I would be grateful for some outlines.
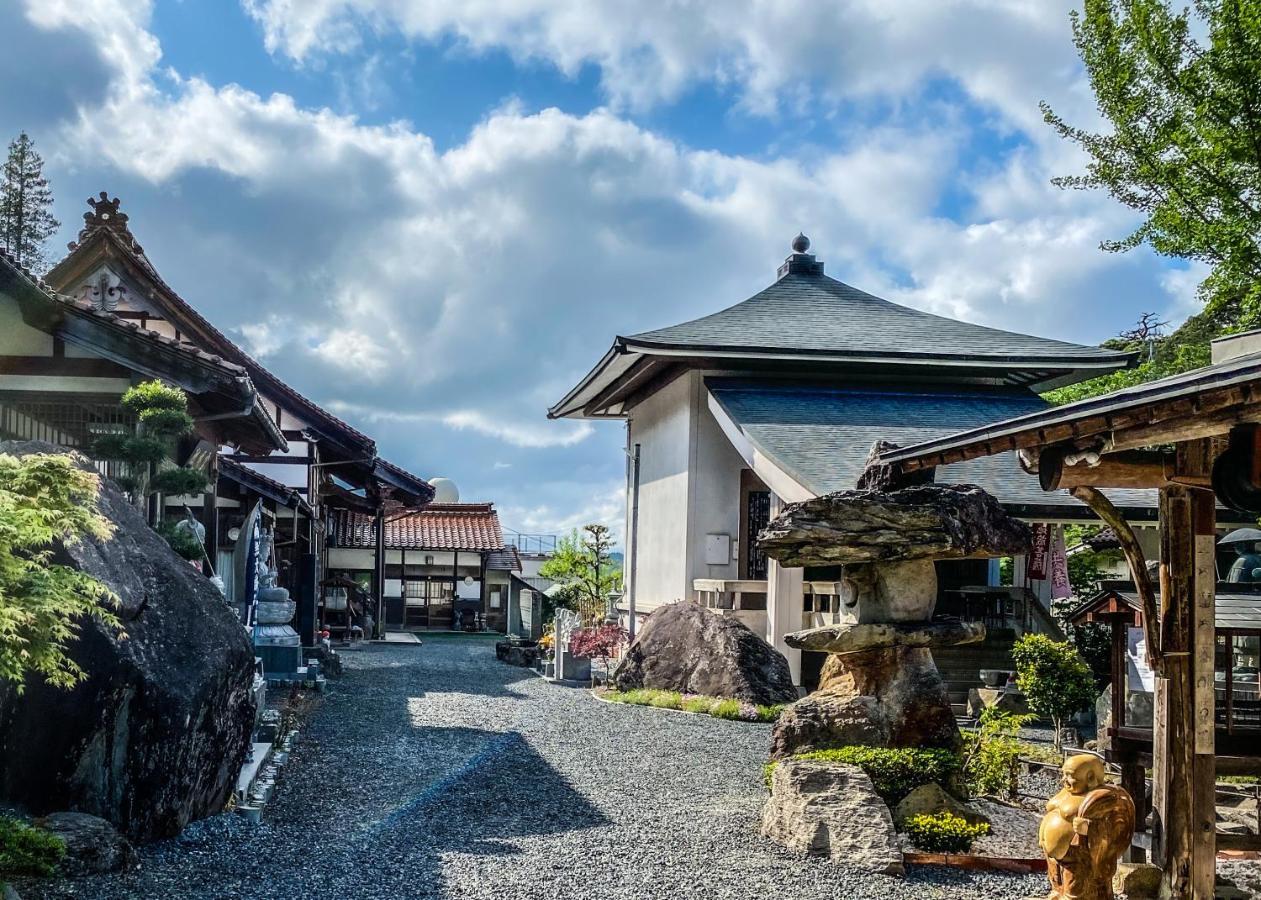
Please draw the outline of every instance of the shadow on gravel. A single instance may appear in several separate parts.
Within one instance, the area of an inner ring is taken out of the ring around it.
[[[480,856],[512,856],[523,852],[513,839],[560,833],[608,825],[609,820],[531,747],[520,734],[488,732],[475,729],[424,729],[426,742],[451,747],[476,745],[480,748],[457,768],[433,782],[354,841],[364,853],[385,861],[382,888],[412,891],[414,897],[421,884],[435,895],[441,895],[441,855],[452,853]]]

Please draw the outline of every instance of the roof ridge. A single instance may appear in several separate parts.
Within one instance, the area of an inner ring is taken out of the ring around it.
[[[80,232],[78,241],[69,243],[69,254],[54,266],[54,270],[63,265],[70,257],[85,247],[90,239],[99,236],[112,241],[134,261],[178,309],[206,330],[229,353],[238,357],[239,365],[268,381],[276,390],[289,396],[303,406],[325,417],[366,445],[375,449],[375,441],[365,434],[290,386],[252,357],[180,295],[173,287],[162,278],[126,225],[127,214],[116,212],[119,200],[110,200],[118,227],[90,220],[100,205],[92,200],[93,212],[84,214],[86,225]],[[107,196],[107,192],[101,192],[102,199]]]

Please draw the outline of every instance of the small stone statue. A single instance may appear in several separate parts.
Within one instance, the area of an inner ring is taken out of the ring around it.
[[[1135,804],[1122,788],[1106,783],[1103,760],[1091,753],[1070,756],[1063,764],[1063,787],[1048,803],[1039,830],[1039,843],[1048,859],[1048,877],[1052,888],[1047,900],[1113,900],[1112,883],[1119,857],[1129,845],[1135,826]]]

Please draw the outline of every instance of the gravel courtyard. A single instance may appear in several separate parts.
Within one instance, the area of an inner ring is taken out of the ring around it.
[[[968,873],[947,869],[915,870],[903,881],[791,856],[757,836],[769,727],[603,703],[584,690],[553,686],[525,671],[497,663],[488,639],[437,636],[418,647],[386,646],[345,653],[347,675],[331,689],[303,732],[263,825],[252,827],[232,814],[195,824],[180,839],[143,848],[141,869],[128,875],[22,886],[23,898],[216,898],[521,898],[783,898],[1018,898],[1045,892],[1043,877]]]

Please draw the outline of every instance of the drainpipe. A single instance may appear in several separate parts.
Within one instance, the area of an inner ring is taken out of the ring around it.
[[[626,451],[631,472],[629,553],[626,592],[629,623],[628,627],[629,639],[633,642],[636,632],[636,598],[639,500],[641,444],[635,443],[632,451]],[[628,418],[627,427],[627,442],[629,447],[631,423]]]

